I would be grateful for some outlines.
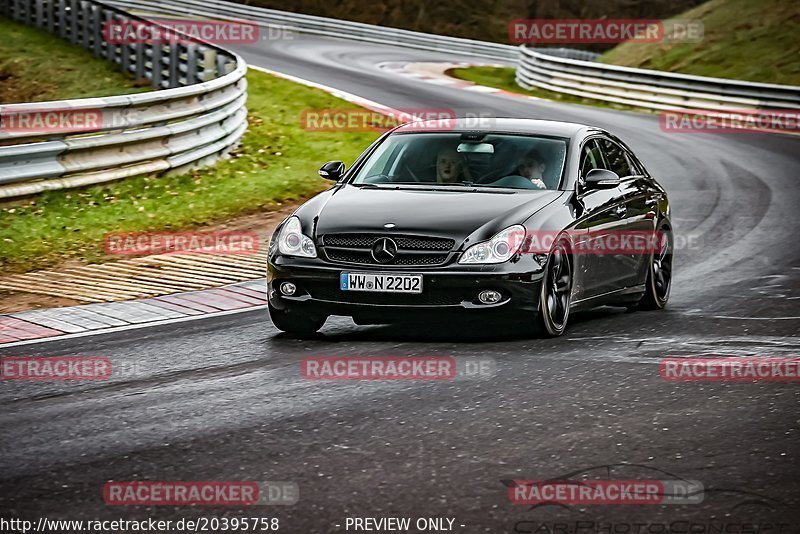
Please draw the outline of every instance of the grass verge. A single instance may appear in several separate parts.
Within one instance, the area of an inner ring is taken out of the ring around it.
[[[322,162],[335,159],[352,162],[364,148],[380,134],[376,132],[308,132],[301,127],[300,114],[306,108],[357,108],[324,92],[256,71],[248,73],[248,101],[249,129],[231,159],[218,162],[215,166],[176,176],[143,176],[81,189],[46,192],[39,197],[5,206],[0,212],[0,272],[21,272],[50,266],[71,259],[89,262],[104,260],[103,241],[105,232],[145,231],[191,229],[274,208],[284,202],[313,195],[331,184],[318,177],[317,170]]]
[[[800,85],[800,2],[789,0],[711,0],[675,18],[702,20],[704,27],[704,40],[699,43],[622,43],[601,56],[600,61],[612,64],[706,76],[738,79],[757,82]]]
[[[61,39],[42,30],[0,17],[0,95],[0,103],[5,104],[103,96],[149,91],[149,81],[145,86],[135,81],[133,76],[119,72],[114,65],[77,46],[67,44]]]

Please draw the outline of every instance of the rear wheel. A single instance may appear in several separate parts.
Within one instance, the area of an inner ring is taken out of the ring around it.
[[[278,310],[270,304],[268,306],[270,317],[275,327],[282,331],[295,336],[302,337],[310,336],[316,333],[324,324],[327,319],[327,316],[317,316],[302,314],[288,310]]]
[[[649,310],[662,309],[666,306],[671,288],[673,245],[673,234],[667,225],[662,223],[657,230],[658,244],[652,256],[649,267],[647,279],[645,286],[645,293],[638,305],[638,309]]]
[[[541,336],[554,337],[562,335],[566,329],[569,316],[572,285],[572,268],[567,245],[563,240],[556,244],[549,256],[541,286],[540,299],[540,311],[537,317],[536,329]]]

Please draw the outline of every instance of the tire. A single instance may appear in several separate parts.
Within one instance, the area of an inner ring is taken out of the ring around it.
[[[565,332],[569,318],[572,283],[572,264],[568,250],[568,244],[564,241],[559,241],[550,253],[545,269],[540,291],[540,310],[537,316],[535,325],[536,333],[542,337],[556,337],[561,335]]]
[[[297,314],[290,311],[278,310],[271,305],[268,305],[269,313],[272,322],[276,328],[291,335],[298,337],[307,337],[312,336],[323,326],[327,319],[327,316],[316,316]]]
[[[665,307],[669,299],[672,275],[672,263],[674,242],[672,232],[666,223],[662,221],[657,228],[657,235],[660,236],[657,249],[651,256],[645,288],[645,293],[636,308],[643,310],[659,310]]]

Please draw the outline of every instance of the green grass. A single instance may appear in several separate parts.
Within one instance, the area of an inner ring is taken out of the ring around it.
[[[0,87],[0,103],[4,104],[113,95],[146,91],[150,88],[136,83],[133,77],[119,72],[114,65],[79,47],[67,44],[63,40],[44,31],[18,23],[0,16]]]
[[[516,84],[515,77],[515,68],[509,67],[467,67],[465,68],[456,68],[446,71],[449,75],[484,86],[493,87],[515,93],[569,103],[587,105],[617,109],[633,109],[627,106],[586,99],[571,95],[557,93],[541,89],[527,90]]]
[[[322,91],[252,70],[248,75],[248,104],[250,126],[233,158],[221,161],[212,167],[173,177],[138,177],[77,190],[51,191],[31,200],[0,210],[0,265],[3,272],[20,272],[52,265],[64,260],[97,261],[107,259],[103,252],[103,237],[106,232],[147,231],[189,229],[276,207],[277,203],[303,198],[327,188],[331,183],[318,178],[317,171],[322,162],[338,159],[351,163],[367,145],[378,136],[378,132],[309,132],[302,128],[300,117],[302,110],[312,108],[357,108]]]
[[[705,33],[703,42],[678,44],[650,43],[623,43],[604,54],[599,60],[612,64],[706,76],[730,78],[759,82],[800,85],[800,2],[792,0],[711,0],[676,17],[678,19],[700,19],[704,24]]]
[[[600,60],[605,63],[699,75],[781,84],[800,85],[800,2],[788,0],[711,0],[674,18],[701,20],[704,24],[704,39],[698,43],[623,43],[602,55]],[[473,67],[452,69],[449,74],[468,81],[513,92],[559,101],[619,109],[635,109],[630,107],[555,93],[543,90],[526,91],[515,83],[515,69],[504,67]]]

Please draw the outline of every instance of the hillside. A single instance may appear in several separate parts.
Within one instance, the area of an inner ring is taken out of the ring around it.
[[[690,74],[794,85],[800,85],[800,2],[789,0],[711,0],[674,18],[681,19],[701,19],[705,27],[705,39],[699,44],[646,44],[624,43],[605,53],[600,60],[612,64],[685,73]]]

